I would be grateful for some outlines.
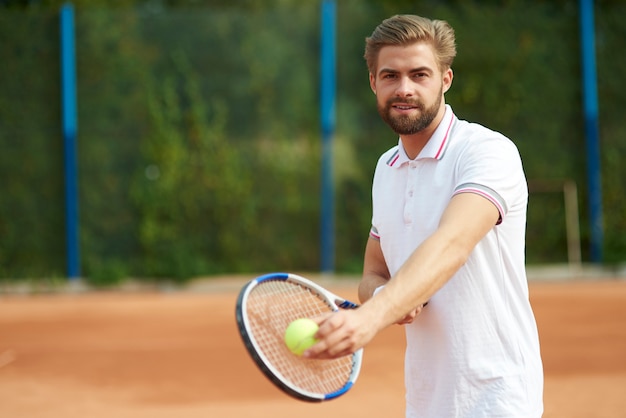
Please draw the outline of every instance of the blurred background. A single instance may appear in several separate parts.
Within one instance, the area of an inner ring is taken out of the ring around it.
[[[131,278],[148,281],[168,279],[183,283],[200,276],[271,271],[319,271],[321,254],[322,136],[320,125],[320,78],[321,0],[206,0],[73,1],[77,92],[77,175],[80,276],[93,285],[114,285]],[[445,97],[459,118],[481,123],[510,137],[520,149],[530,187],[527,241],[528,265],[575,263],[614,266],[626,264],[626,170],[622,163],[626,154],[626,126],[622,120],[626,101],[626,57],[621,53],[626,38],[625,3],[615,0],[595,1],[595,22],[603,228],[602,259],[590,255],[591,239],[588,175],[581,61],[580,10],[577,2],[504,0],[480,1],[337,0],[336,5],[336,124],[333,137],[334,241],[335,271],[358,274],[370,224],[370,185],[378,155],[397,143],[397,138],[378,117],[363,56],[364,39],[382,19],[398,13],[411,13],[448,20],[456,30],[458,47],[454,84]],[[60,29],[61,1],[0,1],[0,281],[67,278],[67,263]]]

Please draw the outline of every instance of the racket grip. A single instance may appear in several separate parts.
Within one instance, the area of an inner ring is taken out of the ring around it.
[[[343,300],[338,306],[343,309],[355,309],[359,307],[359,305],[354,303],[347,300]]]

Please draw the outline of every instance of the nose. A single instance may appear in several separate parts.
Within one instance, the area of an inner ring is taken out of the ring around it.
[[[413,84],[410,78],[408,77],[400,77],[398,80],[398,84],[396,90],[396,95],[399,97],[409,97],[413,95]]]

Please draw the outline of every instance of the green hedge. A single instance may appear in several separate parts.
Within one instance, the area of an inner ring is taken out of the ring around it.
[[[318,99],[319,2],[291,1],[268,7],[251,1],[238,8],[143,7],[107,9],[78,4],[76,11],[79,123],[79,179],[82,268],[85,278],[97,283],[113,283],[128,277],[185,279],[205,274],[283,270],[315,270],[319,268],[320,158]],[[335,150],[337,269],[346,273],[359,271],[370,220],[370,187],[375,161],[398,140],[378,118],[362,56],[364,39],[381,19],[393,13],[415,12],[449,20],[456,29],[459,49],[453,86],[446,98],[460,118],[480,122],[509,136],[519,147],[530,183],[574,180],[578,186],[584,261],[588,258],[589,238],[577,7],[565,4],[518,1],[477,5],[472,2],[425,2],[417,11],[411,2],[338,1],[338,93]],[[0,278],[61,277],[65,275],[63,172],[59,82],[58,7],[46,6],[3,11],[0,15],[0,118],[0,174],[3,186],[0,196]],[[620,121],[626,95],[625,58],[619,53],[626,29],[619,19],[626,6],[610,3],[599,4],[596,11],[606,263],[626,261],[625,173],[620,163],[626,154],[625,127]],[[529,263],[565,262],[567,258],[562,194],[530,190],[527,256]]]

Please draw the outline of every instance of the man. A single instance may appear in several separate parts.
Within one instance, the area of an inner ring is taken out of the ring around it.
[[[406,324],[407,347],[405,365],[406,417],[454,417],[541,417],[543,409],[542,400],[543,377],[536,323],[529,303],[524,261],[527,186],[519,154],[513,143],[502,135],[479,125],[459,120],[443,99],[453,80],[451,65],[456,54],[454,31],[446,22],[403,14],[383,21],[366,41],[365,57],[368,65],[370,83],[381,117],[400,136],[398,145],[383,154],[377,165],[372,187],[373,205],[372,225],[365,252],[363,277],[359,287],[359,297],[364,303],[358,310],[335,313],[318,319],[320,328],[316,336],[320,341],[304,354],[311,358],[333,358],[351,353],[366,345],[382,329],[394,323]]]

